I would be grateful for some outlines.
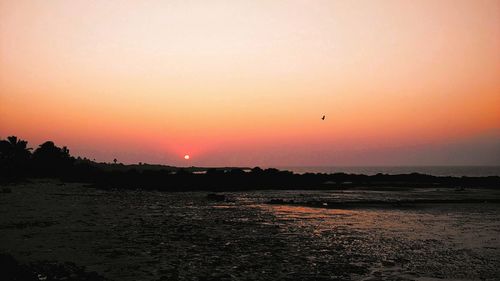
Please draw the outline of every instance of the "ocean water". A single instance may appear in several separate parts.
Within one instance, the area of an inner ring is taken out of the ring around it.
[[[310,167],[305,166],[301,167],[279,167],[279,169],[292,171],[296,173],[305,173],[309,172],[316,173],[336,173],[341,172],[351,174],[359,174],[374,175],[378,173],[389,174],[399,174],[418,173],[439,176],[468,176],[472,177],[487,176],[500,176],[500,166],[308,166]]]

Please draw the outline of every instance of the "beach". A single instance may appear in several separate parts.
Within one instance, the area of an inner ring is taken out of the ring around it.
[[[210,200],[209,192],[166,192],[135,190],[103,190],[76,183],[67,183],[51,180],[37,180],[29,182],[6,186],[12,192],[0,194],[0,252],[10,255],[20,262],[26,264],[43,261],[62,263],[70,262],[111,280],[418,280],[495,280],[500,273],[500,204],[490,203],[419,204],[399,207],[375,206],[340,209],[308,206],[299,202],[319,201],[332,202],[361,201],[376,198],[386,200],[401,200],[411,198],[481,198],[500,199],[500,192],[493,189],[411,189],[311,191],[253,191],[220,193],[224,200]],[[267,204],[272,199],[293,200],[296,204]]]

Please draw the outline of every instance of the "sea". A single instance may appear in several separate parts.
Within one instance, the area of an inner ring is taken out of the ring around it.
[[[357,174],[374,175],[379,173],[386,174],[401,174],[418,173],[439,176],[454,176],[459,177],[464,176],[473,177],[496,176],[500,176],[500,166],[300,166],[291,166],[287,167],[286,166],[277,168],[281,170],[286,170],[301,174],[306,173],[340,173]]]

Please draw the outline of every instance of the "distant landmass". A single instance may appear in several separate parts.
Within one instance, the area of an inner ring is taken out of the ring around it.
[[[459,177],[464,176],[473,177],[496,176],[500,176],[500,166],[461,166],[439,165],[431,165],[427,166],[303,166],[277,167],[278,169],[287,170],[297,173],[339,173],[356,174],[375,175],[379,173],[386,174],[402,174],[415,173],[426,174],[436,176],[450,176]]]
[[[151,189],[169,191],[180,191],[203,190],[226,191],[270,189],[344,189],[356,187],[405,187],[496,188],[500,188],[500,176],[436,176],[408,170],[398,173],[392,168],[392,174],[386,173],[369,174],[338,172],[297,172],[273,168],[247,167],[179,167],[141,163],[134,165],[126,165],[118,163],[115,158],[114,163],[100,163],[84,158],[71,156],[67,147],[58,147],[51,141],[45,142],[33,151],[27,146],[27,142],[12,136],[0,141],[0,177],[3,182],[17,181],[29,178],[42,178],[47,177],[58,178],[65,181],[89,183],[102,188],[133,189]]]

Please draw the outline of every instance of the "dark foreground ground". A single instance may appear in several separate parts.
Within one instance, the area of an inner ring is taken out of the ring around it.
[[[225,201],[209,200],[206,192],[190,192],[178,193],[134,190],[122,191],[88,188],[81,184],[67,184],[41,181],[5,187],[13,192],[0,194],[0,280],[7,280],[14,274],[21,274],[30,280],[130,280],[498,280],[500,272],[500,205],[494,200],[488,203],[472,200],[476,198],[500,199],[500,192],[492,189],[398,189],[379,191],[358,189],[349,191],[275,191],[227,192]],[[406,205],[351,203],[371,201],[413,201]],[[348,208],[331,208],[334,203],[341,207],[348,202]],[[447,203],[443,199],[455,200]]]

